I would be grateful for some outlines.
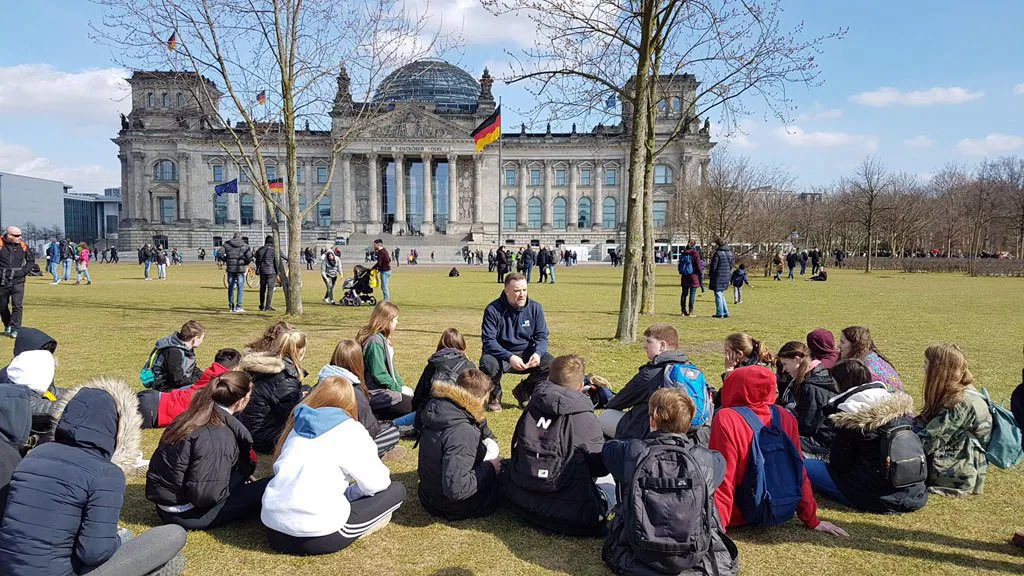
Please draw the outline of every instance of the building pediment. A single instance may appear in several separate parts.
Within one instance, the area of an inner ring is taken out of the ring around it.
[[[159,183],[149,188],[149,192],[154,193],[178,193],[178,187],[165,183]]]
[[[399,105],[394,109],[374,118],[374,126],[368,129],[365,134],[368,138],[379,139],[394,139],[406,142],[410,140],[453,140],[464,141],[469,140],[469,130],[458,124],[430,113],[419,106],[413,105]]]

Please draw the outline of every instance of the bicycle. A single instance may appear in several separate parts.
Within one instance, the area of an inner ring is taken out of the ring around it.
[[[254,264],[250,263],[246,268],[244,272],[245,276],[244,280],[245,286],[251,289],[254,288],[259,279]],[[226,269],[223,278],[223,287],[228,288],[228,273]]]

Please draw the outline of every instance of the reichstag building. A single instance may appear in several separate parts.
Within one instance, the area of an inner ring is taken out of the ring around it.
[[[423,236],[422,245],[462,243],[484,248],[502,243],[593,246],[614,245],[624,240],[630,106],[624,104],[618,125],[599,125],[586,131],[540,132],[503,126],[501,163],[497,142],[477,155],[470,133],[496,109],[492,78],[486,70],[479,80],[459,68],[441,60],[420,60],[398,69],[386,78],[370,102],[354,102],[344,69],[338,78],[329,131],[297,126],[299,205],[306,210],[328,180],[332,141],[344,134],[356,134],[337,158],[329,193],[319,200],[302,225],[302,245],[331,245],[338,237],[360,244],[377,235]],[[153,241],[181,249],[212,248],[238,231],[260,245],[269,217],[251,178],[223,151],[235,145],[223,122],[232,122],[218,102],[223,96],[211,81],[192,74],[140,70],[131,76],[132,108],[116,138],[121,164],[123,208],[119,242],[122,251]],[[681,183],[702,178],[712,146],[705,121],[664,149],[656,161],[654,215],[656,224],[664,221],[669,202]],[[664,78],[657,116],[657,131],[667,134],[695,96],[697,81],[691,74]],[[283,144],[265,148],[268,181],[285,175]],[[238,194],[215,195],[216,185],[238,178]],[[188,82],[205,82],[200,91]],[[244,125],[236,122],[236,131],[244,132]]]

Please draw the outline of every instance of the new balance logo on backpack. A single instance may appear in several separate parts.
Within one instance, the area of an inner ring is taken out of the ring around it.
[[[530,406],[520,418],[513,436],[516,439],[512,447],[510,472],[516,484],[522,488],[538,492],[556,492],[562,490],[571,480],[570,462],[573,452],[568,432],[569,416],[550,416],[542,414],[538,408]]]
[[[547,430],[552,422],[550,418],[539,417],[536,426]]]

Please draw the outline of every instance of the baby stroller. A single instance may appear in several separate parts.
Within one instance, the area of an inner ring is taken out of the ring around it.
[[[344,280],[343,285],[344,294],[340,302],[341,305],[348,306],[360,306],[364,304],[375,305],[377,301],[373,294],[375,289],[371,286],[371,269],[357,264],[353,269],[353,276]]]

